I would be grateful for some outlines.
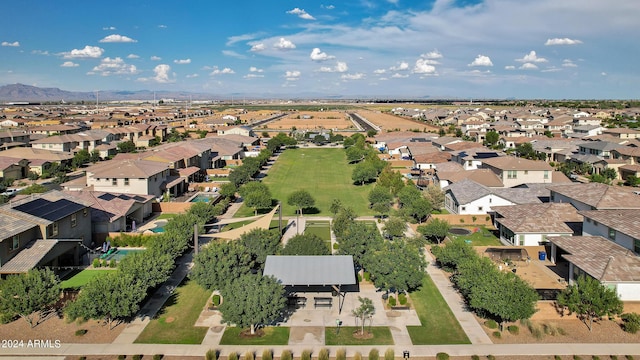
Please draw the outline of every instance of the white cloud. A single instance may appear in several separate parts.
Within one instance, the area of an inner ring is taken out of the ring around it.
[[[415,65],[413,69],[413,73],[422,74],[433,74],[436,72],[436,68],[433,66],[431,62],[435,61],[434,60],[419,58],[418,60],[417,58]]]
[[[393,78],[406,78],[410,75],[406,74],[395,73],[390,77]]]
[[[468,64],[468,66],[493,66],[493,64],[490,58],[490,57],[483,55],[480,54],[474,59],[472,63]]]
[[[434,50],[432,51],[421,55],[422,58],[429,59],[441,59],[443,56],[438,50]]]
[[[377,69],[373,71],[375,75],[376,74],[382,74],[386,73],[386,69]]]
[[[601,74],[601,76],[605,76],[608,74],[605,72],[601,72],[600,76]]]
[[[556,66],[552,66],[542,70],[540,71],[544,73],[549,72],[558,72],[563,70],[560,68],[554,67]]]
[[[244,34],[235,36],[231,36],[227,38],[227,40],[226,45],[229,46],[234,44],[238,42],[242,42],[252,40],[256,38],[260,34],[254,33],[250,34]]]
[[[347,71],[348,71],[348,66],[346,62],[343,62],[337,61],[335,66],[334,67],[330,67],[326,66],[320,68],[318,71],[323,72],[334,72],[343,73]]]
[[[294,49],[297,47],[291,41],[287,40],[284,38],[280,38],[278,42],[274,44],[274,47],[281,50],[287,50]]]
[[[163,29],[167,28],[167,26],[162,24],[158,25],[158,28],[162,28]]]
[[[117,34],[113,34],[107,36],[99,41],[99,42],[104,43],[134,43],[138,41],[126,36],[121,35]]]
[[[293,70],[295,71],[287,71],[285,72],[285,76],[286,80],[290,81],[294,81],[298,80],[301,75],[301,72],[297,70]]]
[[[31,54],[42,55],[46,56],[50,55],[48,51],[38,50],[32,50]]]
[[[297,8],[295,8],[286,12],[289,14],[297,15],[300,18],[307,20],[314,20],[316,19],[305,11],[305,10]]]
[[[154,61],[158,61],[162,60],[161,57],[155,56],[156,55],[152,56],[151,55],[150,60]]]
[[[171,68],[169,65],[165,64],[158,64],[154,69],[155,76],[153,78],[156,82],[161,83],[169,83],[175,81],[171,79],[171,73],[170,75]]]
[[[226,56],[242,59],[245,59],[246,57],[247,56],[243,55],[231,50],[222,50],[222,54]]]
[[[524,70],[537,70],[538,68],[538,66],[532,63],[524,63],[523,65],[519,67],[519,69]]]
[[[219,69],[218,67],[214,67],[212,72],[208,75],[214,76],[224,74],[235,74],[235,71],[230,68],[226,67],[227,68]]]
[[[408,62],[401,61],[397,66],[393,66],[389,69],[392,71],[405,71],[409,69],[409,65]]]
[[[191,59],[189,58],[187,59],[175,59],[173,62],[176,64],[182,65],[185,64],[189,64],[191,63]]]
[[[365,74],[361,73],[357,73],[353,74],[343,74],[341,77],[341,79],[345,81],[350,80],[361,80],[365,78]]]
[[[512,65],[507,65],[506,67],[505,65],[505,70],[512,70],[516,69],[516,67]]]
[[[515,61],[527,63],[536,63],[547,62],[548,60],[544,58],[538,57],[535,51],[531,50],[529,54],[525,55],[523,58],[519,59],[515,59]]]
[[[265,70],[261,69],[257,68],[258,67],[251,66],[249,69],[250,72],[256,72],[261,73]]]
[[[333,5],[322,5],[321,3],[320,7],[326,9],[331,10],[335,9],[335,6]]]
[[[192,74],[190,74],[186,75],[186,78],[196,78],[200,76],[196,73]]]
[[[336,58],[323,52],[318,48],[314,48],[311,53],[310,56],[311,60],[316,61],[324,61]]]
[[[106,30],[116,30],[116,27],[112,26],[108,26],[110,27],[104,27],[101,29]]]
[[[253,44],[252,46],[250,50],[250,51],[254,52],[258,52],[263,51],[267,48],[266,47],[264,43]]]
[[[67,61],[63,63],[59,66],[64,67],[77,67],[80,65],[71,61]]]
[[[97,58],[101,57],[105,50],[96,46],[91,46],[87,45],[82,49],[74,49],[69,52],[63,53],[63,58],[67,59],[86,58]]]
[[[1,46],[6,47],[19,47],[20,45],[21,44],[17,41],[11,42],[3,41],[1,44]]]
[[[130,59],[137,59],[141,57],[137,55],[132,53],[132,54],[127,55],[127,58]]]
[[[559,45],[571,45],[582,44],[582,41],[574,39],[566,38],[554,38],[552,39],[548,39],[545,43],[544,45],[548,46]]]
[[[122,58],[118,57],[113,58],[107,57],[102,59],[99,65],[96,66],[92,69],[91,74],[98,74],[103,76],[120,75],[126,75],[135,74],[138,72],[136,66],[132,65],[126,64]]]
[[[576,67],[579,66],[572,61],[573,60],[568,59],[564,59],[562,65],[564,67]]]
[[[262,78],[265,76],[261,74],[252,73],[248,73],[250,74],[246,74],[243,78],[247,79],[258,78]]]

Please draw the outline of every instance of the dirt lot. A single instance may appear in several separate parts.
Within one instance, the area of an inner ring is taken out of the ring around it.
[[[270,129],[290,129],[295,126],[298,130],[309,129],[331,129],[338,130],[355,129],[354,124],[349,120],[348,120],[345,112],[335,111],[311,112],[304,111],[306,112],[292,113],[285,117],[270,123],[266,125]]]
[[[437,132],[439,128],[422,122],[380,112],[360,109],[356,112],[378,126],[380,126],[383,130],[392,131],[412,131],[412,130]]]

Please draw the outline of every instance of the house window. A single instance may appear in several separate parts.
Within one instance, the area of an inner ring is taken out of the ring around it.
[[[124,180],[124,184],[125,186],[129,186],[129,178],[125,178]]]
[[[528,175],[528,170],[524,170],[524,175]]]
[[[640,240],[636,239],[634,239],[634,251],[636,254],[640,254]]]
[[[519,244],[520,246],[524,246],[525,240],[525,235],[521,234],[519,235],[518,236],[519,240]]]
[[[517,177],[517,171],[513,170],[508,170],[507,173],[507,178],[510,179],[516,179]]]
[[[483,211],[483,207],[481,206],[479,206],[478,209],[478,211]]]
[[[19,235],[14,235],[13,238],[11,249],[10,249],[11,251],[16,250],[19,248],[19,239],[20,239]]]
[[[544,172],[544,179],[549,179],[549,172],[550,171],[546,170]]]
[[[113,186],[117,186],[117,179],[115,178],[112,179],[112,184]]]
[[[589,223],[591,223],[591,219],[590,218],[586,218],[586,222]]]
[[[83,217],[86,217],[88,214],[88,210],[89,209],[85,208],[83,210]]]
[[[615,240],[616,234],[616,230],[612,228],[609,228],[608,235],[609,239],[614,240]]]
[[[466,211],[466,206],[462,206],[461,209],[461,211]]]
[[[75,227],[77,224],[77,219],[76,214],[72,214],[71,217],[71,227]]]

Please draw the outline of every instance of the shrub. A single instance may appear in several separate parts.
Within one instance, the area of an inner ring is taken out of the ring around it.
[[[480,357],[477,355],[472,355],[471,358],[473,360],[480,360]]]
[[[255,356],[253,352],[251,351],[247,351],[243,356],[243,360],[254,360]]]
[[[543,326],[543,330],[545,334],[553,336],[560,335],[564,335],[566,334],[564,330],[560,328],[554,323],[550,323],[548,324],[544,324]]]
[[[356,352],[354,355],[353,360],[362,360],[362,354],[360,352]]]
[[[84,335],[89,331],[86,329],[80,329],[75,331],[75,336],[80,336]]]
[[[394,350],[395,349],[389,348],[385,351],[384,358],[384,360],[393,360],[395,359],[395,355]]]
[[[491,217],[490,219],[490,216],[486,216],[485,219],[485,221],[490,221]]]
[[[219,294],[214,294],[212,298],[212,304],[217,307],[218,305],[219,307],[220,303],[221,298]]]
[[[632,360],[635,358],[631,355],[627,355],[624,357],[628,360]]]
[[[368,356],[368,360],[379,360],[379,353],[378,349],[374,349],[376,348],[372,349],[371,349]]]
[[[270,349],[264,349],[262,353],[262,355],[261,359],[264,360],[272,360],[273,358],[273,351]]]
[[[519,333],[519,327],[515,325],[511,325],[507,327],[508,332],[514,335],[518,335]]]
[[[576,360],[581,360],[581,357],[577,355],[573,355],[573,359]]]
[[[230,360],[239,360],[239,356],[238,353],[234,352],[232,352],[228,355],[227,359]]]
[[[126,359],[126,355],[118,355],[118,360],[122,360]]]
[[[77,359],[80,360],[86,360],[86,356],[81,356]]]
[[[318,356],[318,360],[329,360],[329,351],[327,348],[323,348],[319,351]]]
[[[280,359],[283,360],[292,360],[293,356],[291,351],[286,349],[282,351]],[[229,359],[227,360],[231,360],[233,359]]]
[[[610,355],[610,359],[613,360],[618,360],[618,357],[615,355]]]
[[[407,303],[407,299],[406,294],[402,293],[401,292],[398,296],[398,301],[400,304],[401,305],[406,305]]]
[[[98,268],[101,267],[101,262],[99,258],[94,258],[93,262],[92,260],[92,265],[94,268]]]
[[[498,327],[498,325],[496,321],[492,320],[486,320],[484,324],[487,328],[492,329],[497,329]]]
[[[154,354],[152,358],[154,360],[160,360],[162,359],[164,355],[160,354]]]
[[[396,300],[393,296],[389,296],[388,301],[390,306],[396,306]]]
[[[342,348],[340,348],[336,350],[336,360],[346,360],[346,349]]]
[[[311,350],[307,349],[303,350],[300,358],[302,359],[300,360],[311,360],[311,354],[312,354]]]
[[[109,267],[112,268],[116,268],[117,264],[116,260],[115,259],[111,259],[109,263]]]
[[[501,337],[501,332],[499,331],[494,331],[492,334],[494,337],[500,339]]]
[[[210,349],[206,352],[205,356],[205,360],[217,360],[218,358],[218,351],[214,349]]]
[[[132,356],[133,360],[141,360],[143,355],[137,354],[136,354]]]
[[[554,355],[554,360],[562,360],[562,358],[558,355]]]
[[[361,274],[358,273],[357,276],[358,283],[361,283],[363,279],[362,278]]]
[[[487,355],[487,359],[490,360],[495,360],[495,356],[491,355]]]
[[[630,333],[634,334],[637,333],[640,329],[640,315],[636,313],[624,313],[626,314],[622,314],[621,319],[623,320],[623,324],[622,327],[624,331]]]
[[[599,356],[595,355],[593,355],[592,358],[592,360],[600,360]]]
[[[369,282],[370,280],[370,278],[371,276],[369,272],[363,272],[363,276],[365,281]]]
[[[448,354],[443,352],[440,352],[436,354],[436,359],[439,360],[447,360],[449,359],[449,355]]]
[[[475,223],[477,219],[477,217],[476,216],[472,216],[472,221]]]
[[[465,222],[464,219],[460,218],[462,219],[459,219],[460,223],[464,223]]]
[[[334,250],[338,250],[339,249],[339,245],[338,243],[334,243],[332,246]]]
[[[109,267],[109,261],[107,259],[103,259],[102,263],[102,267]]]

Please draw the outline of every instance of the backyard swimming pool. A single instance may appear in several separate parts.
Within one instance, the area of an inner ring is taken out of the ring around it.
[[[208,202],[215,201],[219,195],[216,193],[198,193],[190,199],[189,198],[189,202]]]

